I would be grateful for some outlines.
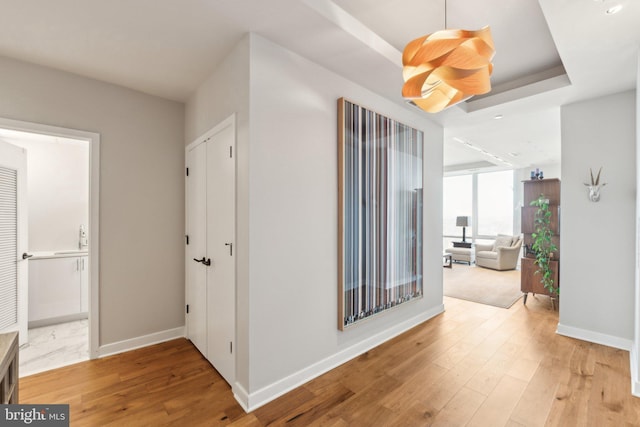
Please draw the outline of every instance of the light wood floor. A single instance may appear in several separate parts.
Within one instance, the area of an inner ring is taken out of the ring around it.
[[[627,352],[555,335],[558,313],[551,311],[547,297],[530,297],[525,308],[520,301],[508,310],[447,298],[445,313],[372,350],[249,414],[245,414],[233,398],[229,387],[187,340],[178,340],[98,360],[87,362],[20,379],[20,403],[70,403],[71,426],[204,425],[262,426],[271,425],[311,426],[425,426],[429,425],[538,426],[609,426],[640,425],[640,400],[630,395],[629,357]]]

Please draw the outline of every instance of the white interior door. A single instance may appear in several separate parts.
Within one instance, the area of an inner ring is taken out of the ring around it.
[[[195,260],[201,260],[207,253],[206,230],[206,180],[207,176],[206,161],[206,144],[199,144],[187,152],[187,166],[189,171],[187,179],[187,233],[188,243],[186,247],[186,295],[187,313],[186,317],[187,331],[187,336],[203,355],[207,359],[207,266],[203,263]]]
[[[221,375],[226,379],[229,384],[233,384],[235,377],[235,354],[233,349],[235,338],[235,201],[235,160],[233,156],[235,141],[235,128],[230,125],[222,128],[210,138],[207,143],[207,255],[212,260],[207,279],[209,320],[208,325],[208,358]]]
[[[22,254],[27,252],[28,240],[27,189],[26,169],[27,165],[25,149],[0,141],[0,332],[19,331],[19,345],[28,343],[28,275],[27,260],[22,258]]]

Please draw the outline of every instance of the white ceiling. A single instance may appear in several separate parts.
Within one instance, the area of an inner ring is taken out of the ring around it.
[[[398,0],[379,2],[373,2],[369,0],[334,0],[335,3],[353,16],[401,52],[409,41],[444,28],[479,29],[489,24],[499,52],[494,59],[494,71],[492,78],[493,86],[560,65],[562,64],[537,1],[533,0],[506,1],[502,0],[447,0],[447,13],[445,18],[444,0]],[[528,40],[526,61],[522,60],[521,38]],[[389,25],[390,22],[403,24],[399,25]],[[512,36],[520,33],[519,37]]]
[[[477,29],[490,24],[496,48],[491,92],[434,115],[418,113],[445,126],[445,165],[451,170],[481,165],[484,161],[501,168],[508,162],[514,167],[526,167],[560,161],[560,105],[634,88],[640,39],[640,0],[421,0],[255,0],[20,0],[0,0],[0,55],[60,69],[182,102],[205,80],[246,32],[253,31],[410,109],[399,95],[402,84],[400,59],[403,46],[411,40],[445,27]],[[604,11],[617,4],[623,5],[621,12],[609,16]]]

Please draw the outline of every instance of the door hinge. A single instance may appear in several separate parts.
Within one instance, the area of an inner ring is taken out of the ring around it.
[[[188,315],[189,311],[189,306],[187,303],[186,308],[186,312]]]
[[[230,343],[230,352],[232,355],[233,351],[233,345],[231,341]]]
[[[189,176],[189,169],[187,166],[186,171],[186,176]]]
[[[232,157],[232,146],[229,147],[229,153],[231,159]]]
[[[185,236],[186,245],[189,245],[189,237],[190,236],[186,235]]]

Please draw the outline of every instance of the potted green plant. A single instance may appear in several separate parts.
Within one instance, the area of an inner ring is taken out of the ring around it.
[[[557,248],[552,239],[553,233],[551,226],[551,211],[549,208],[549,201],[542,193],[538,198],[532,201],[529,205],[537,207],[534,222],[534,233],[532,233],[532,249],[535,255],[535,263],[538,267],[536,273],[541,275],[541,283],[552,296],[559,294],[559,288],[555,285],[553,272],[551,266],[551,262],[554,252],[557,252]]]

